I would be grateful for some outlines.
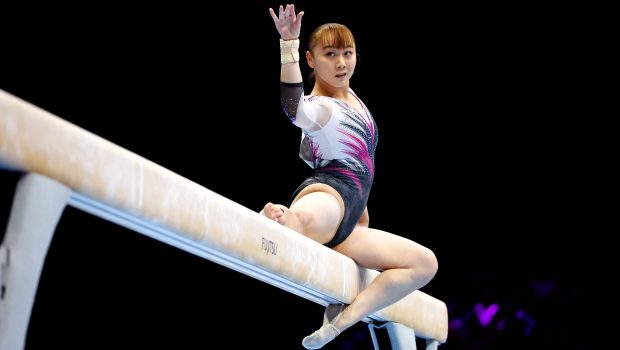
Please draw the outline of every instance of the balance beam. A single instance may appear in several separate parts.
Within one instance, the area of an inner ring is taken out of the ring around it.
[[[331,303],[350,303],[380,272],[359,267],[353,260],[161,166],[0,89],[0,165],[28,173],[35,173],[58,183],[72,192],[69,204],[223,265],[229,267],[323,305]],[[448,317],[445,303],[419,290],[370,316],[364,321],[393,322],[412,328],[416,336],[441,343],[447,340]]]

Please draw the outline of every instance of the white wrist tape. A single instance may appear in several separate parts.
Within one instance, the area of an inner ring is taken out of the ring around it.
[[[280,39],[281,63],[282,64],[293,63],[299,61],[299,39],[291,40],[284,40]]]

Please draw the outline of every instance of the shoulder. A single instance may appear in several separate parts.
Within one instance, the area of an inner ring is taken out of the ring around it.
[[[310,95],[304,95],[304,102],[311,103],[320,103],[324,102],[324,96]]]
[[[312,108],[316,110],[332,110],[334,103],[334,99],[326,96],[310,95],[304,95],[304,103],[305,107]]]

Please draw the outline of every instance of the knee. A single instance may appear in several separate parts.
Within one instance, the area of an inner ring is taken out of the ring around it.
[[[436,274],[438,270],[438,261],[436,256],[434,252],[427,248],[424,251],[424,252],[420,258],[416,268],[415,269],[417,274],[419,278],[423,279],[425,284],[429,282],[433,279]]]

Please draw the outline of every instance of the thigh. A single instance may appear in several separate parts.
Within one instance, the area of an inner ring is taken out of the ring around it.
[[[318,242],[324,244],[333,238],[341,222],[344,215],[344,204],[338,193],[332,188],[323,184],[314,184],[307,187],[298,194],[293,201],[290,208],[303,218],[304,234]]]
[[[333,249],[351,258],[359,265],[366,268],[380,270],[385,270],[395,268],[409,268],[414,266],[418,266],[426,261],[429,255],[434,253],[427,248],[409,239],[384,231],[372,228],[364,227],[358,225],[347,239]]]
[[[343,209],[339,202],[332,194],[324,192],[319,191],[315,192],[309,193],[295,199],[293,203],[289,208],[293,210],[300,210],[307,213],[311,213],[315,220],[332,223],[334,229],[337,228],[343,216]]]

